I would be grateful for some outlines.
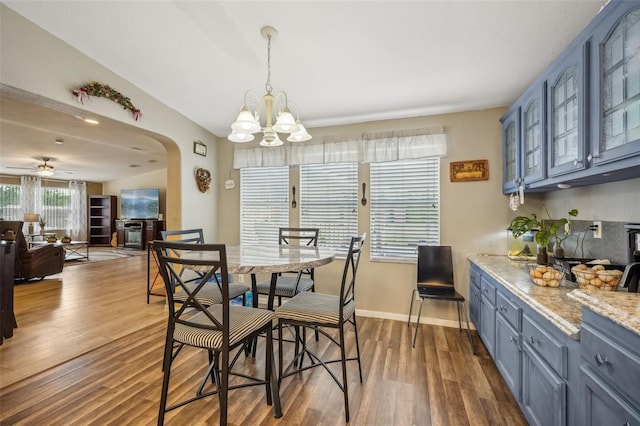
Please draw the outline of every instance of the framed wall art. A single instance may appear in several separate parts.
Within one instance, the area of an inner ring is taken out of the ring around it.
[[[488,160],[470,160],[466,161],[450,162],[450,182],[460,182],[481,181],[489,179],[489,173]]]
[[[201,142],[199,141],[194,141],[194,153],[202,156],[206,156],[207,154],[207,146]]]

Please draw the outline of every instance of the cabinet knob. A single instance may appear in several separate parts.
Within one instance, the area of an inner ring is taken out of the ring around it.
[[[511,336],[509,337],[511,338],[509,338],[511,342],[517,342],[517,337]]]
[[[581,165],[585,162],[582,160],[578,159],[574,159],[573,164],[575,166]]]
[[[534,344],[540,340],[533,339],[535,338],[532,336],[530,336],[530,340],[531,344]]]
[[[609,364],[608,359],[605,355],[604,358],[600,353],[596,353],[594,357],[595,360],[597,365],[600,366],[605,364]]]
[[[594,155],[590,153],[589,153],[587,158],[588,162],[590,162],[594,159],[600,158],[597,156],[599,155]]]

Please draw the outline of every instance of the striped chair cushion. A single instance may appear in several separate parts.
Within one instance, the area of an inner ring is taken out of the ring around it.
[[[220,291],[216,283],[207,283],[198,293],[197,298],[203,305],[210,306],[222,303],[223,299]],[[232,299],[238,296],[240,296],[249,291],[249,287],[239,284],[229,284],[229,298]],[[181,287],[174,293],[174,301],[184,303],[187,299],[188,295]],[[186,284],[190,291],[194,289],[197,285],[195,282]]]
[[[314,281],[308,278],[301,277],[296,291],[296,287],[297,277],[291,276],[279,276],[277,282],[275,292],[275,296],[286,297],[292,297],[299,293],[308,291],[313,287]],[[268,295],[270,290],[271,282],[269,279],[268,281],[264,281],[257,284],[257,289],[259,294],[264,294]]]
[[[230,346],[243,340],[254,331],[258,330],[272,321],[274,317],[274,313],[269,310],[254,308],[230,305]],[[223,341],[223,335],[222,331],[199,328],[195,326],[176,323],[174,334],[174,340],[188,345],[215,350],[221,349]],[[210,326],[213,322],[202,312],[198,312],[188,321]],[[207,309],[217,320],[222,321],[222,304],[216,304]]]
[[[275,310],[276,319],[285,319],[318,324],[337,325],[339,321],[339,309],[340,299],[338,296],[309,292],[303,292],[288,300]],[[353,315],[355,310],[355,302],[352,301],[344,307],[343,316],[344,321]]]

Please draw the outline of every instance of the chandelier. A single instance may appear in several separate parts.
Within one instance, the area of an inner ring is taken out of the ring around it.
[[[249,142],[255,139],[254,134],[262,132],[263,138],[259,145],[270,147],[278,146],[284,144],[277,133],[288,133],[287,142],[302,142],[312,139],[299,119],[299,112],[296,105],[288,101],[286,93],[282,91],[276,94],[272,94],[271,78],[271,40],[279,34],[274,27],[265,26],[260,31],[263,38],[267,39],[267,80],[265,85],[266,93],[261,100],[259,96],[250,90],[245,93],[243,105],[236,120],[231,126],[232,132],[228,137],[229,141],[241,143]],[[262,107],[264,103],[265,126],[260,123]],[[288,105],[293,106],[296,111],[296,119],[291,112]]]

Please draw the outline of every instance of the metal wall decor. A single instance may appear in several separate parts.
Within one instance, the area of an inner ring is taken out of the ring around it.
[[[211,182],[211,173],[207,170],[203,168],[197,168],[195,172],[195,176],[197,185],[200,192],[205,193],[209,189]]]

